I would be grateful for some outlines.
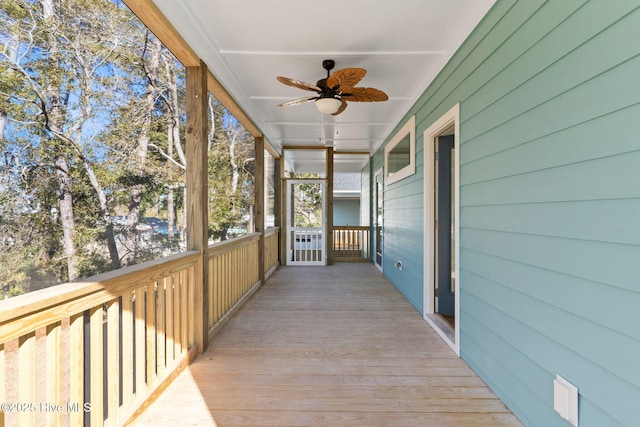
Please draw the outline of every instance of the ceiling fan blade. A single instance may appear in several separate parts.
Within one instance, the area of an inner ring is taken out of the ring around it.
[[[305,97],[297,99],[284,102],[280,104],[277,105],[281,107],[292,106],[297,105],[305,103],[318,99],[318,97],[316,96],[312,96],[308,97]]]
[[[349,101],[354,102],[377,102],[389,100],[387,94],[380,90],[374,88],[358,87],[348,89],[348,93],[344,93],[341,95]]]
[[[347,103],[345,99],[342,99],[341,101],[341,105],[338,110],[334,113],[331,115],[335,116],[339,114],[344,111],[347,107]]]
[[[320,93],[323,91],[320,88],[313,84],[293,79],[287,77],[277,76],[277,80],[286,85],[309,91],[314,91]]]
[[[327,78],[327,86],[334,90],[339,90],[343,91],[354,87],[366,74],[366,70],[361,68],[347,68],[345,69],[337,70]]]

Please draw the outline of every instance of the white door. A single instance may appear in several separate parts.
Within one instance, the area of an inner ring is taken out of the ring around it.
[[[289,180],[287,187],[287,233],[288,265],[326,265],[325,196],[325,180]]]

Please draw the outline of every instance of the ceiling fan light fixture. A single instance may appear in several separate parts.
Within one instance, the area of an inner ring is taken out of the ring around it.
[[[343,102],[339,99],[331,97],[327,97],[323,98],[320,98],[315,101],[315,105],[320,113],[330,115],[336,113],[339,109],[342,103]]]

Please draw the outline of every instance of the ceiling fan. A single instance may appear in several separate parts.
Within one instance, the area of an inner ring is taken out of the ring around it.
[[[335,61],[326,58],[322,64],[327,73],[327,77],[319,80],[315,85],[286,77],[278,76],[277,80],[286,85],[317,93],[317,95],[301,98],[281,103],[277,106],[291,106],[314,101],[319,111],[324,114],[338,115],[346,109],[347,101],[356,102],[377,102],[389,100],[387,94],[380,90],[374,88],[360,87],[354,87],[366,75],[366,70],[361,68],[347,68],[338,70],[331,74],[330,71],[335,67]]]

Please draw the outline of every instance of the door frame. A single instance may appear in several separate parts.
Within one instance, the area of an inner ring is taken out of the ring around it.
[[[460,211],[459,207],[460,185],[460,164],[459,160],[460,152],[459,137],[460,133],[459,122],[459,102],[425,130],[423,135],[424,147],[424,224],[425,236],[424,241],[423,284],[423,317],[455,352],[459,357],[460,353],[460,291],[461,287],[460,272]],[[444,321],[440,319],[435,310],[435,244],[436,240],[435,231],[435,204],[434,197],[436,189],[434,176],[435,160],[435,146],[437,138],[453,126],[454,128],[454,162],[453,171],[455,183],[453,206],[455,224],[454,229],[455,236],[454,245],[456,291],[455,296],[455,327],[452,335]]]
[[[286,255],[287,265],[326,265],[327,261],[327,221],[326,198],[327,186],[326,179],[319,178],[317,179],[287,179],[286,182],[286,223],[285,232],[286,240]],[[291,240],[291,230],[293,228],[291,189],[295,184],[315,184],[321,184],[322,194],[322,225],[321,229],[322,235],[321,256],[321,260],[317,261],[298,261],[296,262],[291,260],[291,251],[295,251],[295,242]]]
[[[374,172],[373,187],[373,228],[373,264],[383,273],[384,257],[384,226],[383,228],[384,220],[384,192],[385,180],[383,167]],[[380,264],[377,264],[377,251],[378,235],[376,227],[378,226],[377,221],[378,199],[377,187],[378,185],[378,179],[379,177],[382,188],[382,199],[380,208],[382,212],[381,225],[382,231],[380,234],[380,250],[381,248],[380,257]]]

